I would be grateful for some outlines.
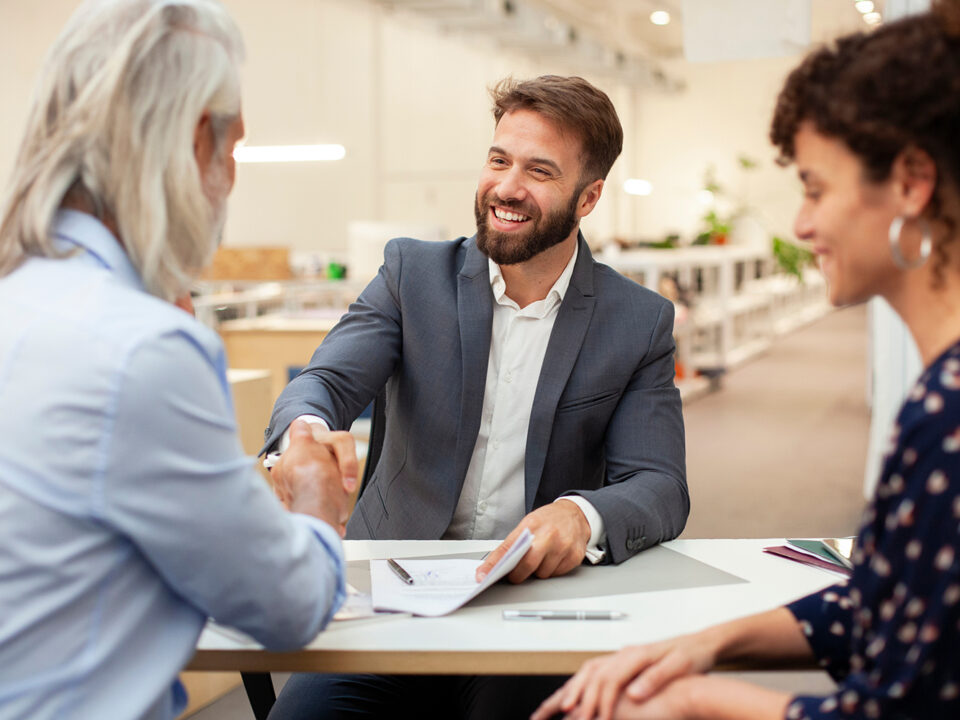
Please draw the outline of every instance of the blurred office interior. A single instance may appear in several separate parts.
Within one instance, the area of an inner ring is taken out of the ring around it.
[[[386,240],[401,235],[441,241],[472,234],[475,184],[494,130],[487,88],[506,76],[582,75],[611,95],[625,130],[625,149],[607,179],[601,202],[581,227],[597,258],[677,303],[677,381],[683,394],[692,514],[684,538],[852,535],[876,468],[878,445],[904,388],[919,368],[908,340],[882,305],[835,310],[826,303],[824,279],[791,228],[802,191],[793,169],[780,167],[766,134],[776,95],[786,75],[809,48],[849,32],[864,31],[926,3],[907,0],[273,0],[223,0],[244,32],[243,109],[247,130],[221,250],[193,293],[198,318],[220,332],[227,347],[241,431],[248,453],[256,453],[273,400],[377,269]],[[78,3],[74,0],[0,0],[0,177],[8,178],[44,53]],[[236,685],[236,676],[201,678],[190,712]],[[245,717],[236,690],[200,712],[199,718]],[[367,430],[362,418],[355,427],[361,452]]]

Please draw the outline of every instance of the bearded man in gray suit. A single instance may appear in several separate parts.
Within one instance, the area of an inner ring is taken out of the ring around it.
[[[674,384],[673,304],[593,260],[578,224],[598,203],[609,170],[622,149],[622,128],[609,97],[582,79],[546,76],[525,82],[503,81],[492,91],[496,128],[475,196],[477,235],[442,244],[402,238],[388,242],[380,271],[277,401],[265,438],[274,481],[281,488],[290,469],[282,452],[284,431],[298,416],[314,422],[317,433],[346,429],[381,389],[385,388],[386,423],[382,454],[347,528],[347,538],[402,539],[507,538],[477,571],[481,578],[525,528],[535,534],[534,544],[509,577],[512,582],[567,573],[585,561],[617,563],[682,531],[689,511],[680,395]],[[423,697],[444,698],[436,679],[295,675],[274,709],[278,717],[340,717],[339,707],[376,713],[408,703],[424,713]],[[551,685],[523,679],[518,689],[464,687],[462,678],[437,708],[439,717],[526,717]],[[346,475],[355,472],[355,458],[340,457]]]

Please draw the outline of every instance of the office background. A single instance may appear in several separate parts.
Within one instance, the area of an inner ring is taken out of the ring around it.
[[[653,39],[665,35],[661,46],[649,43],[642,58],[634,45],[626,50],[628,70],[615,70],[618,35],[595,33],[573,13],[562,13],[572,2],[437,0],[430,2],[358,0],[226,0],[244,33],[248,54],[244,69],[244,106],[249,145],[339,143],[347,153],[339,162],[243,166],[232,201],[224,242],[231,246],[276,245],[344,252],[348,223],[356,219],[439,224],[451,237],[470,232],[473,222],[470,201],[493,129],[486,87],[506,75],[525,77],[546,73],[582,74],[610,93],[625,126],[625,151],[613,169],[603,202],[584,225],[591,241],[694,233],[703,208],[695,198],[711,165],[718,180],[762,210],[762,220],[771,234],[789,233],[797,186],[792,176],[775,166],[766,133],[775,92],[805,46],[794,41],[794,56],[692,63],[684,59],[682,24],[689,23],[680,1],[582,3],[594,24],[627,25]],[[73,0],[2,0],[0,31],[0,170],[6,175],[14,156],[32,85],[45,51],[77,3]],[[851,1],[812,0],[810,37],[815,41],[865,24]],[[521,41],[529,26],[551,18],[579,36],[575,42]],[[624,193],[623,181],[638,177],[653,183],[653,193],[645,198]],[[740,28],[740,20],[712,29],[713,37],[761,32],[763,27]],[[654,27],[647,16],[658,7],[668,7],[676,18],[668,26]],[[537,17],[514,19],[496,10],[504,5],[537,10]],[[740,154],[757,160],[759,168],[745,176],[737,165]],[[469,22],[463,6],[490,20]],[[741,42],[741,56],[750,56],[750,48]]]
[[[758,13],[770,2],[666,0],[224,0],[243,31],[248,49],[243,74],[247,146],[339,143],[346,156],[333,162],[240,165],[223,242],[227,248],[274,247],[317,254],[325,260],[346,261],[351,223],[363,221],[433,228],[443,238],[473,233],[472,199],[493,128],[486,88],[506,75],[522,78],[547,73],[583,75],[607,91],[619,111],[625,132],[624,152],[612,170],[600,206],[582,225],[593,247],[661,240],[674,233],[686,242],[701,232],[707,210],[739,217],[730,242],[765,248],[772,236],[789,237],[801,190],[792,170],[779,168],[766,136],[776,91],[809,44],[868,26],[852,0],[778,0],[775,19]],[[861,506],[872,396],[867,313],[861,308],[832,313],[777,338],[764,353],[728,372],[719,390],[686,403],[689,475],[693,509],[685,537],[713,537],[853,534]],[[5,182],[17,150],[32,86],[46,51],[77,4],[76,0],[0,0],[0,177]],[[647,180],[651,194],[631,195],[623,187],[628,179]],[[916,2],[876,2],[877,11],[897,13]],[[667,26],[653,26],[649,14],[665,8],[674,17]],[[732,18],[719,25],[706,7],[723,5]],[[687,49],[699,62],[684,56],[684,31],[697,39]],[[723,189],[709,199],[702,194],[712,180]],[[745,170],[741,157],[757,164]]]

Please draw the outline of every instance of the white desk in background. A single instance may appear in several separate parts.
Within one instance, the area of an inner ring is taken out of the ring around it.
[[[836,582],[840,576],[762,553],[763,547],[784,542],[780,539],[740,539],[732,540],[676,540],[644,552],[619,566],[580,567],[571,576],[496,586],[452,614],[441,618],[394,616],[334,622],[305,649],[277,654],[209,629],[201,637],[189,670],[269,672],[297,671],[447,674],[565,674],[575,672],[586,659],[631,644],[655,641],[775,607]],[[478,553],[496,546],[492,541],[346,541],[349,580],[362,584],[366,560],[373,558],[431,556]],[[503,621],[502,610],[519,608],[612,610],[629,613],[627,620],[595,621]]]

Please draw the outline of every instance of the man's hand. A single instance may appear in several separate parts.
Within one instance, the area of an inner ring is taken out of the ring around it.
[[[581,564],[585,556],[591,530],[584,514],[574,502],[566,501],[548,504],[526,515],[500,546],[490,553],[477,570],[476,576],[478,583],[486,576],[524,530],[528,528],[535,537],[533,543],[519,563],[507,577],[512,583],[520,583],[534,573],[539,579],[566,574]]]
[[[348,517],[348,497],[356,489],[358,469],[354,439],[349,433],[322,431],[315,435],[310,424],[302,420],[296,420],[291,424],[289,433],[290,445],[270,471],[275,493],[289,510],[314,516],[330,524],[343,538]]]

